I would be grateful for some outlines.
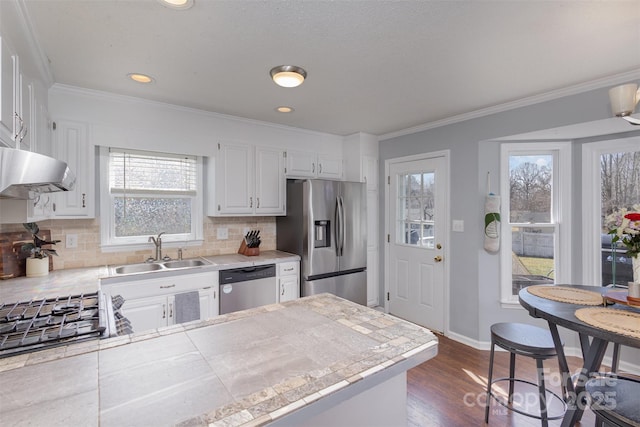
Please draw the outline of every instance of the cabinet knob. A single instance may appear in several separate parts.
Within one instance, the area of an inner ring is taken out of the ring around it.
[[[163,309],[163,313],[162,318],[165,319],[166,317],[166,304],[164,304],[162,305]]]
[[[255,207],[260,208],[260,201],[259,197],[255,198],[257,199],[257,206]]]
[[[172,288],[176,286],[177,285],[174,284],[170,285],[161,285],[160,288],[163,289],[167,289]]]
[[[82,208],[86,208],[86,193],[82,193]]]
[[[253,199],[254,198],[250,197],[250,208],[254,207],[253,206]]]

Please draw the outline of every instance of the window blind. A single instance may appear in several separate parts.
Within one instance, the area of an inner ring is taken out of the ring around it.
[[[118,149],[109,149],[109,172],[110,190],[112,194],[148,194],[195,195],[197,190],[196,173],[196,156],[191,156]]]

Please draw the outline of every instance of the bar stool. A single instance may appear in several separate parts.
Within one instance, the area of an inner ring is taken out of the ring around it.
[[[596,427],[612,426],[621,427],[640,427],[640,409],[638,396],[640,396],[640,380],[629,378],[619,377],[615,375],[600,375],[587,381],[585,388],[591,408],[596,416]]]
[[[560,396],[545,388],[543,365],[543,361],[557,356],[553,339],[549,331],[532,325],[517,323],[498,323],[491,326],[491,350],[485,413],[485,423],[489,423],[490,397],[508,409],[523,415],[541,420],[543,427],[548,427],[548,421],[562,418],[567,408],[566,404]],[[524,383],[538,387],[540,414],[530,413],[513,406],[514,382]],[[530,357],[536,360],[538,384],[521,379],[515,378],[515,355]],[[494,350],[496,345],[510,352],[509,378],[493,379]],[[509,381],[509,387],[508,398],[506,402],[495,395],[492,390],[493,384],[502,381]],[[563,412],[557,415],[548,416],[547,393],[556,398],[563,405]]]

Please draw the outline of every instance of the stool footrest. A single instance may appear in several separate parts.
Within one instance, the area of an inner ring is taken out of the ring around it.
[[[498,382],[511,381],[527,384],[536,387],[536,393],[538,390],[538,384],[526,380],[515,378],[508,378],[499,378],[492,381],[489,386],[489,395],[498,403],[508,409],[525,416],[542,420],[543,416],[534,414],[519,409],[515,407],[507,401],[505,401],[494,393],[491,386],[492,385]],[[545,388],[545,392],[556,398],[563,405],[563,410],[561,414],[550,416],[552,415],[547,414],[547,420],[554,420],[563,418],[565,411],[566,413],[567,406],[566,402],[557,393]]]

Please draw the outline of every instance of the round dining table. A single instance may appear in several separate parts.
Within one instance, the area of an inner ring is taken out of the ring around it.
[[[524,288],[519,293],[519,302],[529,313],[533,317],[547,320],[556,348],[565,396],[568,408],[563,418],[561,426],[566,427],[574,426],[580,419],[585,408],[585,384],[591,375],[599,371],[604,356],[609,343],[632,347],[640,348],[640,339],[633,336],[609,331],[586,323],[578,318],[575,313],[578,309],[588,307],[584,305],[558,301],[534,295]],[[562,327],[578,333],[583,357],[583,366],[578,374],[572,379],[564,352],[563,345],[558,332],[558,327]],[[603,295],[612,289],[603,287],[578,285],[543,285],[573,288],[599,293]],[[613,309],[629,311],[640,314],[640,307],[617,303],[606,307]]]

